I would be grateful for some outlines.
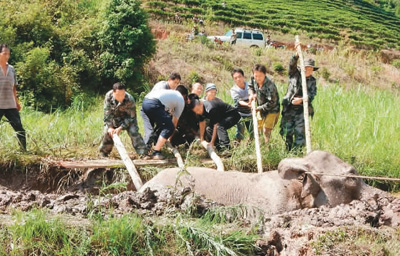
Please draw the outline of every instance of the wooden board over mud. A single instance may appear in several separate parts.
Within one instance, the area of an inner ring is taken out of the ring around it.
[[[70,169],[77,168],[120,168],[118,167],[124,168],[125,166],[122,160],[114,159],[93,159],[95,160],[65,161],[60,161],[56,163],[58,165],[62,167]],[[176,159],[167,159],[163,160],[133,160],[134,166],[151,166],[176,165],[177,167],[177,163]],[[212,160],[207,159],[202,161],[204,165],[205,164],[213,164]]]
[[[125,167],[125,166],[122,160],[114,159],[97,159],[93,160],[73,161],[62,161],[58,162],[60,166],[64,167],[65,168],[112,168]],[[165,160],[133,160],[133,162],[136,166],[153,165],[165,165],[177,163],[175,159],[167,159]]]

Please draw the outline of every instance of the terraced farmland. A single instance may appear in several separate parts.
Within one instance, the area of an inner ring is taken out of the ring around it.
[[[226,6],[221,5],[223,1],[207,0],[196,1],[192,0],[162,0],[158,1],[146,1],[147,11],[159,18],[172,20],[177,11],[181,17],[189,20],[196,14],[207,21],[220,21],[233,26],[243,26],[294,34],[304,33],[311,38],[318,38],[333,41],[346,40],[356,47],[371,49],[400,49],[400,18],[390,11],[385,10],[379,6],[362,0],[310,0],[306,1],[292,0],[270,0],[266,1],[250,0],[234,0],[226,1]]]

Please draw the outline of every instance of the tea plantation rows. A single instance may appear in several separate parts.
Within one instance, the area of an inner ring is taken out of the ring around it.
[[[280,31],[284,33],[297,34],[304,31],[310,38],[326,39],[330,41],[346,40],[358,48],[377,49],[400,49],[400,18],[391,11],[387,11],[377,5],[361,0],[309,0],[305,1],[291,0],[269,0],[264,2],[255,0],[229,0],[224,7],[223,1],[207,0],[196,1],[192,0],[162,0],[158,1],[147,1],[146,6],[149,13],[163,19],[172,20],[177,11],[182,18],[189,20],[196,14],[206,21],[221,21],[232,26],[243,26],[267,30]]]

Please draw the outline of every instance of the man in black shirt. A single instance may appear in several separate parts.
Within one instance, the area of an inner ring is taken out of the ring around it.
[[[226,103],[213,100],[211,101],[203,101],[199,99],[197,95],[191,94],[189,97],[189,106],[191,110],[199,116],[199,133],[200,139],[202,142],[205,138],[206,125],[205,118],[210,120],[209,124],[207,128],[209,137],[211,137],[209,142],[212,146],[216,146],[217,150],[230,149],[230,142],[227,130],[238,123],[241,117],[237,110],[237,109]]]

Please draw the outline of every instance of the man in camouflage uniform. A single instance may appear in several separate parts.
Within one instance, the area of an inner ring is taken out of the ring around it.
[[[286,95],[283,97],[282,104],[283,107],[282,112],[281,128],[280,133],[285,140],[286,148],[289,151],[293,149],[301,149],[305,144],[305,129],[304,118],[302,82],[301,74],[300,70],[297,66],[298,54],[291,57],[289,68],[289,83]],[[305,61],[306,77],[309,105],[309,113],[312,117],[314,112],[312,105],[312,102],[317,93],[316,80],[311,74],[319,68],[315,66],[314,60],[310,59]]]
[[[257,100],[257,107],[256,107],[259,131],[262,129],[265,143],[268,144],[272,130],[275,126],[278,121],[280,109],[279,96],[277,89],[273,81],[270,80],[267,76],[267,71],[265,65],[256,64],[253,69],[253,76],[249,85],[250,101]]]
[[[112,138],[113,134],[119,134],[123,130],[127,130],[133,146],[138,154],[141,156],[146,155],[148,150],[139,131],[136,115],[136,107],[134,98],[130,94],[126,92],[125,87],[122,83],[115,83],[112,90],[106,94],[104,104],[104,134],[100,149],[101,156],[106,157],[109,155],[112,150],[114,143]]]

